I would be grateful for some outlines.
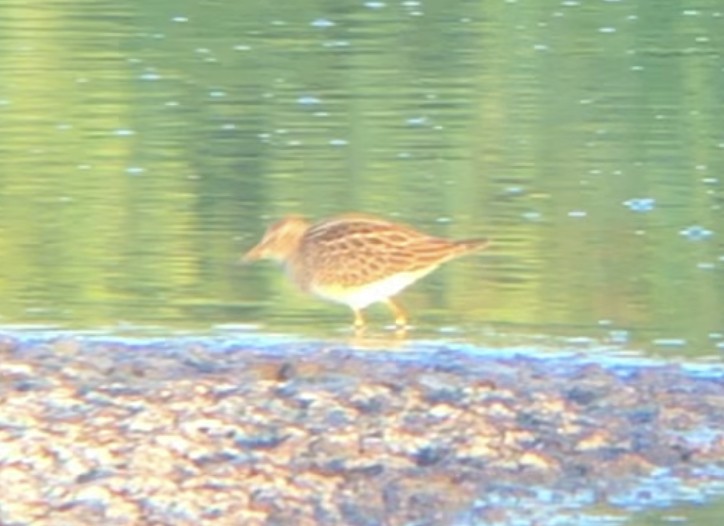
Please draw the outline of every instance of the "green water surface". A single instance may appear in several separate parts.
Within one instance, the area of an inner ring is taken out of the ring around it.
[[[237,257],[256,242],[268,222],[291,212],[318,218],[349,211],[376,213],[448,237],[490,237],[494,244],[486,253],[450,264],[407,291],[402,298],[421,334],[454,333],[473,339],[485,333],[590,336],[655,353],[720,358],[724,344],[724,220],[722,182],[724,167],[724,10],[719,2],[548,1],[265,2],[98,0],[36,2],[21,0],[0,5],[0,325],[50,324],[73,328],[113,328],[124,324],[199,329],[226,324],[248,324],[270,330],[322,333],[346,327],[352,316],[346,307],[329,305],[298,294],[272,266],[239,267]],[[391,321],[385,310],[371,310],[372,325],[379,329]]]

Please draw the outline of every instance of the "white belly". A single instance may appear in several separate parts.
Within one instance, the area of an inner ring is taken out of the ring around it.
[[[316,286],[312,286],[311,292],[320,297],[328,300],[345,304],[355,309],[362,309],[373,303],[381,301],[395,295],[408,286],[433,269],[422,272],[414,272],[402,273],[371,283],[359,288],[347,289],[331,286],[324,287]]]

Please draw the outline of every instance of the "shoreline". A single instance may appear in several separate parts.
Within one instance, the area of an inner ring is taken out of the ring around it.
[[[580,516],[582,506],[613,506],[618,494],[635,491],[639,483],[665,473],[691,489],[724,482],[724,382],[717,368],[710,377],[673,364],[610,367],[581,360],[523,356],[476,356],[441,346],[425,358],[312,344],[281,343],[253,349],[240,342],[161,340],[157,343],[65,337],[40,341],[0,335],[0,487],[4,487],[0,524],[176,524],[313,525],[504,524],[527,513],[547,522],[551,517]],[[541,491],[558,495],[558,506],[545,507],[539,499]],[[508,506],[509,500],[530,501],[536,510]],[[641,503],[655,505],[659,496],[640,494]]]

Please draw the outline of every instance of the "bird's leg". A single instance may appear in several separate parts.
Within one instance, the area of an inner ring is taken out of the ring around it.
[[[399,328],[403,328],[407,326],[407,315],[405,311],[396,301],[391,298],[388,298],[384,300],[385,303],[393,313],[395,319],[395,323]]]
[[[354,316],[354,328],[359,331],[360,330],[364,328],[365,324],[364,317],[363,317],[361,309],[353,308]]]

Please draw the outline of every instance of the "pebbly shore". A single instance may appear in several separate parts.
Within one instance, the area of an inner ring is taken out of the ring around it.
[[[314,342],[282,343],[256,347],[240,341],[172,338],[147,341],[63,337],[36,339],[0,335],[0,524],[9,526],[132,525],[321,525],[386,526],[550,523],[551,517],[575,517],[593,508],[610,509],[626,495],[642,503],[662,497],[642,490],[641,480],[675,479],[678,486],[696,490],[724,482],[724,378],[721,370],[662,363],[594,362],[583,357],[470,352],[434,343],[412,352],[366,351]]]

